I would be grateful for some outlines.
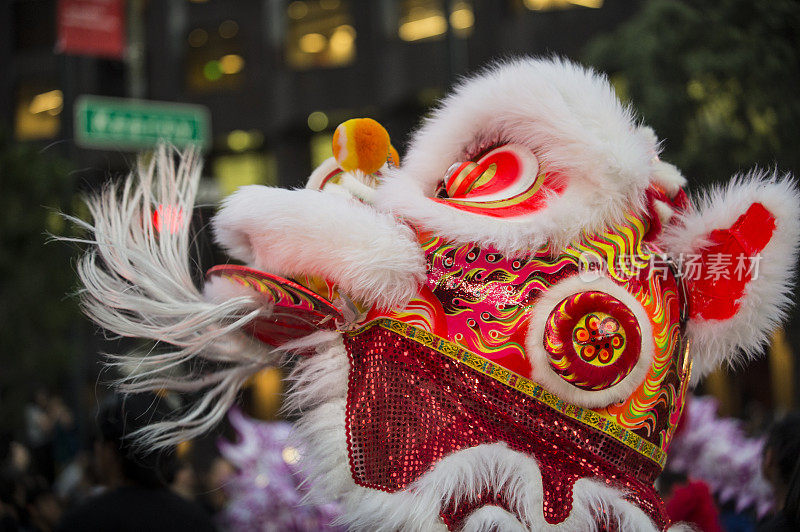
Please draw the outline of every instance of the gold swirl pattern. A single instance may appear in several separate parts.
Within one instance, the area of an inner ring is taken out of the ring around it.
[[[652,253],[643,245],[643,239],[648,229],[649,225],[645,220],[631,213],[627,213],[624,222],[613,227],[613,229],[599,234],[586,236],[583,241],[574,246],[568,247],[564,252],[577,258],[586,253],[591,253],[604,261],[608,273],[611,278],[622,283],[641,276],[642,271],[646,271],[652,260]]]
[[[367,320],[384,316],[420,327],[493,360],[499,361],[523,375],[530,376],[531,368],[525,350],[528,327],[527,323],[533,305],[538,297],[560,279],[577,272],[577,260],[570,255],[562,254],[554,259],[546,248],[528,257],[510,259],[492,250],[470,245],[457,244],[440,237],[420,238],[428,263],[428,283],[405,308],[383,313],[374,312],[367,316]]]
[[[650,317],[655,347],[653,363],[643,382],[625,402],[607,407],[604,413],[616,419],[618,423],[632,429],[644,427],[649,436],[655,432],[658,419],[657,407],[661,402],[662,408],[671,416],[673,408],[682,408],[682,403],[679,399],[679,391],[672,382],[666,382],[667,375],[676,363],[676,359],[673,355],[678,347],[680,334],[678,301],[676,288],[672,286],[667,287],[661,286],[663,281],[655,275],[649,279],[648,290],[636,293]],[[663,431],[662,446],[666,448],[672,431]]]
[[[324,319],[327,314],[341,318],[341,313],[326,300],[313,291],[306,287],[289,280],[267,273],[241,266],[231,265],[224,265],[211,268],[207,273],[208,277],[221,277],[230,281],[252,289],[265,296],[277,305],[315,313]]]

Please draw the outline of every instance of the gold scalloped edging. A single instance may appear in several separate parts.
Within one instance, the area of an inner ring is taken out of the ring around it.
[[[500,382],[530,397],[570,418],[612,437],[638,453],[655,462],[663,468],[666,461],[666,453],[659,447],[595,412],[566,402],[546,390],[540,385],[459,346],[435,335],[411,325],[388,318],[379,318],[348,334],[354,337],[375,326],[379,326],[421,344]]]

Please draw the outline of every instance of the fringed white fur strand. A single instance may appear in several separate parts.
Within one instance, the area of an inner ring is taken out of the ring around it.
[[[511,513],[500,507],[491,505],[487,505],[473,512],[467,519],[462,530],[464,532],[494,532],[498,531],[509,532],[527,532],[527,528]]]
[[[141,163],[122,185],[110,184],[99,194],[86,200],[94,221],[89,223],[73,219],[89,232],[87,253],[78,261],[77,270],[84,288],[81,293],[82,305],[87,315],[108,331],[121,336],[145,338],[157,342],[151,353],[110,355],[108,365],[126,372],[116,383],[121,390],[132,393],[165,389],[180,392],[203,392],[203,398],[193,404],[176,419],[153,424],[130,435],[153,447],[168,446],[204,433],[222,418],[232,403],[239,388],[250,375],[267,365],[278,363],[279,354],[269,351],[241,332],[242,327],[264,311],[249,297],[236,297],[214,302],[206,300],[193,283],[189,266],[190,224],[201,168],[198,155],[189,150],[175,162],[176,152],[161,146],[148,164]],[[153,225],[153,214],[157,211],[162,218],[160,231]]]
[[[343,343],[338,333],[332,332],[326,332],[313,337],[306,337],[304,348],[316,340],[316,348],[313,357],[302,358],[298,360],[293,371],[288,377],[289,385],[288,393],[283,407],[285,411],[300,412],[317,407],[330,399],[343,399],[346,395],[346,391],[349,369],[349,364]]]
[[[254,185],[241,188],[225,200],[213,223],[216,240],[233,256],[259,269],[286,276],[309,274],[322,276],[336,282],[341,290],[354,299],[384,307],[403,306],[414,295],[425,278],[425,261],[417,240],[411,229],[351,198],[313,190],[299,190],[291,191]]]
[[[747,175],[735,178],[726,185],[713,188],[695,200],[694,208],[673,218],[661,241],[665,250],[675,257],[697,253],[708,243],[706,239],[712,230],[729,228],[754,202],[760,202],[776,218],[776,227],[771,240],[761,254],[756,275],[747,286],[738,311],[732,318],[725,320],[689,320],[688,331],[692,339],[693,369],[694,383],[724,362],[735,365],[757,356],[785,317],[787,309],[793,302],[792,291],[800,234],[800,193],[790,177],[779,178],[776,174],[753,172]]]

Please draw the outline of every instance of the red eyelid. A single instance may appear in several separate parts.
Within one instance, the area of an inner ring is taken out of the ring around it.
[[[500,148],[491,152],[479,160],[478,164],[483,167],[487,167],[492,164],[496,164],[497,168],[495,175],[485,184],[475,188],[470,193],[471,196],[487,195],[504,189],[508,187],[517,179],[522,166],[521,162],[516,154],[511,150]]]

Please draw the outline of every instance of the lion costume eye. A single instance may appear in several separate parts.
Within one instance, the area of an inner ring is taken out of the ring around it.
[[[554,176],[541,171],[538,158],[528,147],[517,144],[505,144],[486,153],[477,160],[454,163],[446,173],[443,182],[444,198],[436,199],[458,209],[496,217],[509,217],[527,214],[543,208],[547,190],[561,190],[554,182]]]
[[[514,144],[507,144],[489,151],[476,161],[459,162],[452,165],[445,177],[445,185],[448,197],[457,200],[469,200],[475,202],[488,202],[502,200],[521,194],[536,182],[539,172],[538,158],[526,147]]]

